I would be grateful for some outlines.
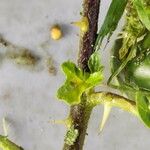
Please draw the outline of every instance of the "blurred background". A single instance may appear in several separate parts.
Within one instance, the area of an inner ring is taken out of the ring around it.
[[[57,100],[56,96],[56,92],[58,88],[62,83],[64,79],[64,75],[60,70],[60,64],[67,60],[72,60],[76,62],[77,58],[79,41],[79,30],[69,23],[80,19],[80,15],[82,0],[4,0],[0,0],[0,35],[9,42],[18,47],[23,47],[28,49],[37,55],[41,58],[36,66],[32,68],[18,66],[8,59],[3,59],[4,47],[0,47],[0,109],[0,134],[4,134],[2,120],[5,116],[8,129],[8,134],[9,138],[21,146],[26,150],[61,150],[63,145],[63,141],[66,129],[63,125],[53,124],[54,120],[60,120],[65,118],[69,111],[69,107],[62,102]],[[150,145],[150,132],[141,122],[131,115],[118,109],[113,109],[109,119],[103,131],[98,135],[98,129],[101,119],[103,111],[103,107],[100,106],[95,108],[91,117],[84,149],[89,150],[146,150]],[[108,56],[116,34],[115,32],[107,48],[103,50],[101,55],[103,64],[105,65],[105,74],[106,80],[109,76],[109,61]],[[55,24],[59,24],[63,32],[63,37],[59,41],[55,41],[50,38],[50,28]],[[102,0],[101,5],[99,25],[100,26],[105,16],[111,0]],[[51,58],[55,72],[50,72],[45,64],[47,57]],[[105,90],[110,91],[110,89],[105,88]],[[120,23],[120,29],[122,24]]]

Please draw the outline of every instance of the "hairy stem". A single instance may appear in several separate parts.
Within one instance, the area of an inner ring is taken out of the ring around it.
[[[88,62],[89,58],[94,51],[93,45],[94,45],[96,39],[97,31],[98,18],[99,12],[100,0],[84,0],[83,7],[83,17],[85,17],[88,19],[89,27],[88,31],[82,35],[81,34],[80,41],[80,46],[79,55],[78,64],[80,68],[87,72],[89,71],[88,64]],[[81,103],[78,105],[72,106],[70,110],[70,117],[72,120],[72,125],[74,128],[78,133],[78,135],[73,144],[71,144],[65,143],[63,149],[64,150],[82,150],[83,148],[85,136],[88,134],[86,132],[87,128],[89,119],[92,111],[92,107],[87,106],[87,99],[86,94],[83,94],[81,99]]]
[[[97,32],[98,18],[99,14],[100,0],[84,0],[83,7],[83,17],[87,17],[88,18],[89,26],[89,30],[82,36],[81,34],[80,41],[80,46],[78,62],[80,68],[81,68],[85,71],[89,71],[88,64],[89,57],[90,57],[94,50],[94,47],[93,49],[97,36]]]

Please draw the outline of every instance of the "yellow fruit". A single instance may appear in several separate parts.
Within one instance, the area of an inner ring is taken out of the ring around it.
[[[61,29],[58,25],[54,25],[51,29],[50,32],[51,38],[54,40],[58,40],[62,37],[62,33]]]

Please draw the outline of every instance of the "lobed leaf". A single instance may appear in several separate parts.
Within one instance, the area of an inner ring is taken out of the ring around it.
[[[69,61],[68,62],[64,62],[62,65],[62,69],[67,77],[65,83],[58,89],[57,93],[57,97],[65,102],[70,105],[80,104],[80,98],[83,93],[84,92],[89,89],[99,84],[102,80],[103,79],[102,70],[100,71],[95,72],[90,74],[91,73],[86,73],[84,72],[80,69],[73,63]]]

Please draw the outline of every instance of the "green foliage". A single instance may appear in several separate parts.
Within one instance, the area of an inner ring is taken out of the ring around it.
[[[129,0],[112,0],[112,2],[110,6],[106,16],[103,24],[99,32],[98,37],[96,41],[95,48],[96,46],[96,50],[99,50],[101,44],[103,39],[105,39],[103,38],[109,34],[109,39],[115,29],[117,28],[118,23],[120,19],[123,14],[125,8],[128,1]]]
[[[0,135],[0,148],[3,150],[23,150],[21,147],[12,142],[5,136]]]
[[[133,2],[137,10],[138,14],[139,17],[142,22],[149,31],[150,31],[150,17],[149,12],[144,5],[144,1],[142,0],[133,0]]]
[[[150,32],[148,32],[144,39],[144,40],[141,47],[143,48],[141,49],[148,49],[150,46]]]
[[[133,46],[130,52],[127,57],[120,65],[119,67],[118,65],[118,67],[112,74],[108,80],[108,85],[113,79],[114,78],[124,69],[127,64],[135,55],[136,48]]]
[[[144,34],[145,27],[143,25],[140,21],[138,16],[136,12],[137,11],[134,11],[130,13],[130,16],[127,16],[126,19],[127,20],[123,30],[120,35],[120,36],[122,39],[122,45],[120,49],[119,50],[119,59],[122,60],[127,57],[127,55],[131,48],[138,40],[138,39],[142,38],[142,37]]]
[[[79,104],[80,102],[80,98],[82,94],[82,93],[91,88],[92,88],[97,85],[100,84],[103,78],[102,71],[102,69],[99,69],[98,71],[91,73],[84,72],[73,63],[69,61],[62,63],[62,69],[66,76],[66,80],[64,84],[58,89],[57,96],[58,98],[63,100],[65,102],[70,105]]]
[[[130,83],[133,83],[141,89],[146,90],[150,92],[150,51],[146,51],[148,52],[143,53],[138,57],[133,59],[133,60],[129,62],[126,68],[126,73],[127,73],[126,77]]]
[[[139,92],[138,92],[136,96],[136,101],[137,107],[139,114],[139,115],[146,126],[150,127],[150,101],[149,97],[144,95],[143,93]]]
[[[150,68],[150,57],[149,52],[150,42],[149,29],[150,23],[148,23],[150,20],[150,15],[149,15],[145,5],[146,3],[141,0],[134,0],[132,1],[134,5],[129,5],[127,9],[126,23],[119,37],[121,38],[116,41],[114,48],[112,50],[113,55],[111,63],[112,67],[112,74],[109,79],[108,82],[109,86],[111,84],[113,79],[113,81],[117,83],[114,87],[119,89],[121,92],[125,92],[131,100],[136,100],[136,107],[138,112],[138,116],[139,116],[146,126],[150,127],[150,90],[149,88],[150,82],[149,83],[150,76],[149,72]]]
[[[97,51],[93,53],[90,58],[88,62],[88,66],[92,74],[93,73],[99,71],[100,71],[104,68],[103,67],[100,62],[100,58],[98,52]]]

